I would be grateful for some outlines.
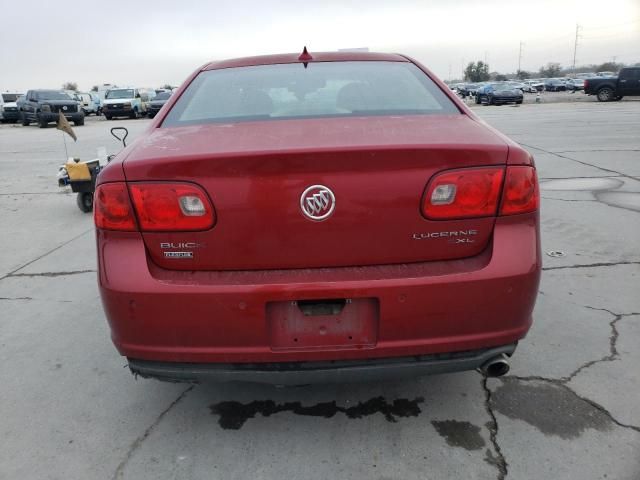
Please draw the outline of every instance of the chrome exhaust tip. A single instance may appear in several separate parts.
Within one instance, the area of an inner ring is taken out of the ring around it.
[[[505,354],[501,354],[489,360],[483,364],[480,368],[481,373],[488,377],[499,377],[505,375],[509,372],[510,368],[508,358]]]

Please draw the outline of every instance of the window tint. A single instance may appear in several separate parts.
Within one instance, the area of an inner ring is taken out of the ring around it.
[[[201,72],[194,80],[169,113],[162,126],[168,126],[216,122],[242,121],[296,118],[314,118],[334,116],[437,114],[454,114],[460,112],[440,89],[420,70],[414,64],[401,62],[343,62],[309,63],[306,69],[301,63],[231,68]]]
[[[629,79],[640,79],[640,68],[636,69],[628,69],[622,70],[620,74],[620,78]]]

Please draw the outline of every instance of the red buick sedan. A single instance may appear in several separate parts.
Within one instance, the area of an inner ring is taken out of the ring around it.
[[[244,381],[286,384],[373,379],[477,369],[488,375],[506,374],[517,343],[529,331],[540,276],[539,197],[535,165],[530,154],[477,118],[445,85],[419,63],[403,55],[368,53],[304,53],[244,58],[210,63],[194,72],[158,114],[146,132],[114,158],[99,175],[94,207],[101,297],[115,344],[134,374],[174,381]]]

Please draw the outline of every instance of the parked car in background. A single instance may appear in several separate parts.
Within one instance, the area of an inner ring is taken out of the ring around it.
[[[36,122],[40,128],[45,128],[49,122],[58,122],[60,112],[69,120],[73,122],[76,126],[84,125],[84,115],[79,102],[71,98],[66,92],[58,90],[51,90],[40,89],[36,90],[30,90],[26,93],[24,102],[21,103],[20,110],[20,117],[23,126],[28,126],[31,122]]]
[[[614,77],[618,75],[616,72],[608,71],[601,71],[603,72],[598,72],[597,71],[596,76],[601,77]]]
[[[517,89],[523,92],[527,89],[527,87],[524,82],[514,81],[505,81],[504,84],[514,89]]]
[[[546,91],[551,91],[555,92],[560,91],[566,91],[566,85],[564,79],[554,78],[549,78],[544,80],[544,87]]]
[[[596,72],[581,72],[583,73],[579,73],[575,74],[575,78],[578,78],[583,79],[596,77],[598,76]]]
[[[582,90],[584,89],[584,85],[585,79],[581,78],[571,78],[567,80],[565,84],[566,90],[573,92],[577,91]]]
[[[476,104],[494,105],[498,105],[510,103],[521,104],[523,103],[523,94],[522,90],[505,82],[488,83],[477,90],[476,99]]]
[[[627,67],[620,70],[618,77],[609,77],[585,79],[584,88],[585,95],[596,95],[598,100],[603,102],[622,99],[625,96],[640,96],[640,67]]]
[[[102,112],[108,121],[115,117],[120,117],[139,118],[147,115],[148,104],[155,95],[156,91],[138,88],[115,88],[108,91],[105,96],[102,106]]]
[[[389,379],[478,368],[490,377],[508,373],[508,359],[531,326],[541,269],[537,175],[531,154],[480,120],[426,68],[402,55],[356,52],[286,54],[215,62],[197,69],[126,152],[116,156],[99,172],[94,204],[99,288],[112,339],[133,374],[173,381],[240,381],[282,384]]]
[[[544,82],[540,80],[533,79],[531,80],[527,80],[523,82],[525,85],[525,91],[530,93],[534,93],[539,92],[544,90]]]
[[[16,123],[19,118],[17,103],[17,99],[22,95],[18,93],[2,93],[0,96],[0,121],[3,123]]]
[[[148,118],[154,118],[158,112],[171,96],[172,93],[169,91],[164,91],[157,94],[155,98],[151,101],[149,103],[147,111]]]
[[[458,87],[458,92],[462,97],[475,96],[477,89],[485,85],[485,82],[477,82],[475,83],[465,83]]]
[[[91,114],[100,115],[101,108],[100,103],[100,99],[96,94],[87,92],[77,92],[76,97],[81,104],[81,107],[86,116]]]

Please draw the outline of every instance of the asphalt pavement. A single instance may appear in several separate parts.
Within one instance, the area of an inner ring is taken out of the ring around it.
[[[0,125],[0,344],[0,479],[333,479],[640,479],[640,463],[640,167],[640,102],[544,104],[475,108],[477,114],[534,153],[541,181],[544,271],[532,330],[516,351],[509,376],[487,380],[475,371],[396,382],[287,388],[231,384],[190,386],[134,378],[112,345],[97,290],[94,234],[91,216],[77,209],[74,195],[58,189],[55,175],[66,156],[61,132],[51,128]],[[68,154],[90,159],[101,146],[113,154],[121,147],[108,133],[111,126],[127,126],[133,138],[148,126],[148,120],[110,121],[92,117],[77,131],[78,143],[67,140]]]

